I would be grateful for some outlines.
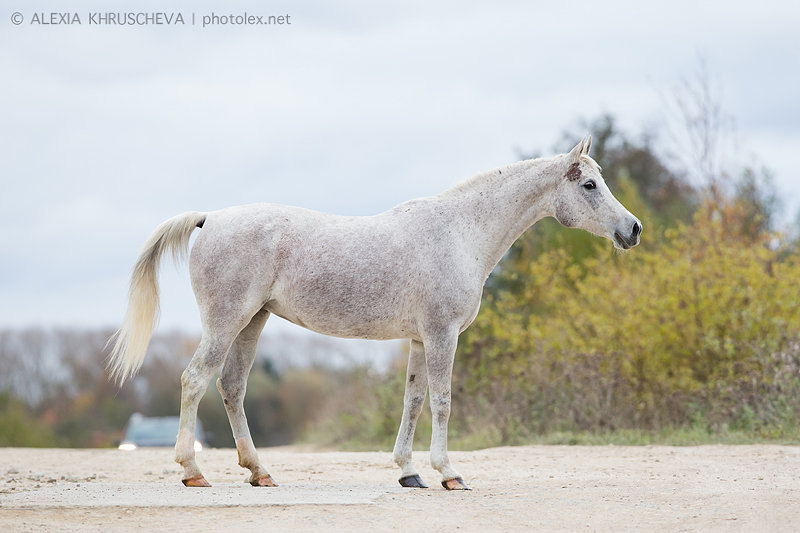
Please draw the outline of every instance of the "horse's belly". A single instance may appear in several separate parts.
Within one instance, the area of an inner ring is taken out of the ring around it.
[[[265,308],[274,314],[305,328],[321,334],[339,337],[381,340],[404,338],[417,338],[416,331],[408,317],[404,317],[395,310],[383,308],[379,305],[366,310],[363,305],[353,305],[352,301],[343,301],[339,304],[327,305],[319,300],[300,298],[291,302],[284,302],[278,299],[269,301]]]

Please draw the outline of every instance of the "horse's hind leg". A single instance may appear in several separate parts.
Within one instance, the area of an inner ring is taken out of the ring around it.
[[[225,360],[217,386],[223,399],[234,437],[239,458],[239,465],[250,470],[252,474],[249,481],[253,486],[276,486],[271,477],[260,463],[249,429],[243,406],[246,389],[247,377],[253,365],[258,341],[262,330],[270,313],[263,310],[254,316],[250,322],[239,334],[233,344]]]
[[[394,460],[403,471],[399,480],[401,485],[406,487],[427,488],[414,467],[412,461],[412,447],[416,424],[422,410],[426,394],[428,380],[424,348],[421,342],[412,340],[410,347],[404,399],[404,407],[402,419],[393,452]]]
[[[183,483],[187,486],[196,486],[201,487],[210,486],[203,476],[196,462],[194,446],[196,429],[197,410],[200,401],[207,388],[209,380],[221,365],[238,330],[224,334],[204,328],[204,332],[199,345],[191,361],[181,376],[182,389],[181,402],[180,422],[175,451],[175,459],[184,469]]]

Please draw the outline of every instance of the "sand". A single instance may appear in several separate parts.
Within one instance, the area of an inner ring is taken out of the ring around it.
[[[510,447],[451,453],[452,462],[473,490],[468,492],[447,492],[440,486],[438,475],[429,467],[427,452],[415,452],[415,461],[430,489],[405,489],[396,482],[400,470],[392,465],[390,452],[319,452],[290,447],[259,450],[279,488],[254,488],[244,483],[247,472],[237,466],[235,449],[207,449],[197,456],[211,489],[187,489],[180,484],[181,472],[169,449],[142,449],[134,451],[0,448],[0,531],[215,531],[251,529],[281,531],[604,531],[795,531],[800,527],[800,447],[758,445],[680,447],[550,446]]]

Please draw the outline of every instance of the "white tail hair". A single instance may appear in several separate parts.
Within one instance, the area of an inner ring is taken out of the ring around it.
[[[168,250],[176,262],[185,257],[188,250],[190,236],[194,229],[203,225],[207,214],[198,212],[187,212],[169,219],[159,225],[146,242],[133,270],[129,292],[129,304],[122,326],[109,340],[109,344],[113,341],[114,345],[108,359],[107,368],[112,378],[121,384],[129,377],[133,376],[142,366],[157,318],[159,307],[158,269],[161,257]]]

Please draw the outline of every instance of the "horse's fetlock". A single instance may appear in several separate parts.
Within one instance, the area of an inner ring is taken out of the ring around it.
[[[446,456],[441,456],[437,454],[432,453],[430,457],[430,463],[433,468],[438,471],[441,471],[449,462]]]
[[[395,450],[393,453],[393,459],[396,464],[402,467],[405,463],[409,461],[411,457],[411,453],[399,450]]]
[[[180,464],[183,466],[190,462],[194,462],[195,458],[194,449],[192,448],[191,452],[188,452],[183,449],[177,449],[176,447],[175,454],[175,459],[174,457],[175,462]]]

